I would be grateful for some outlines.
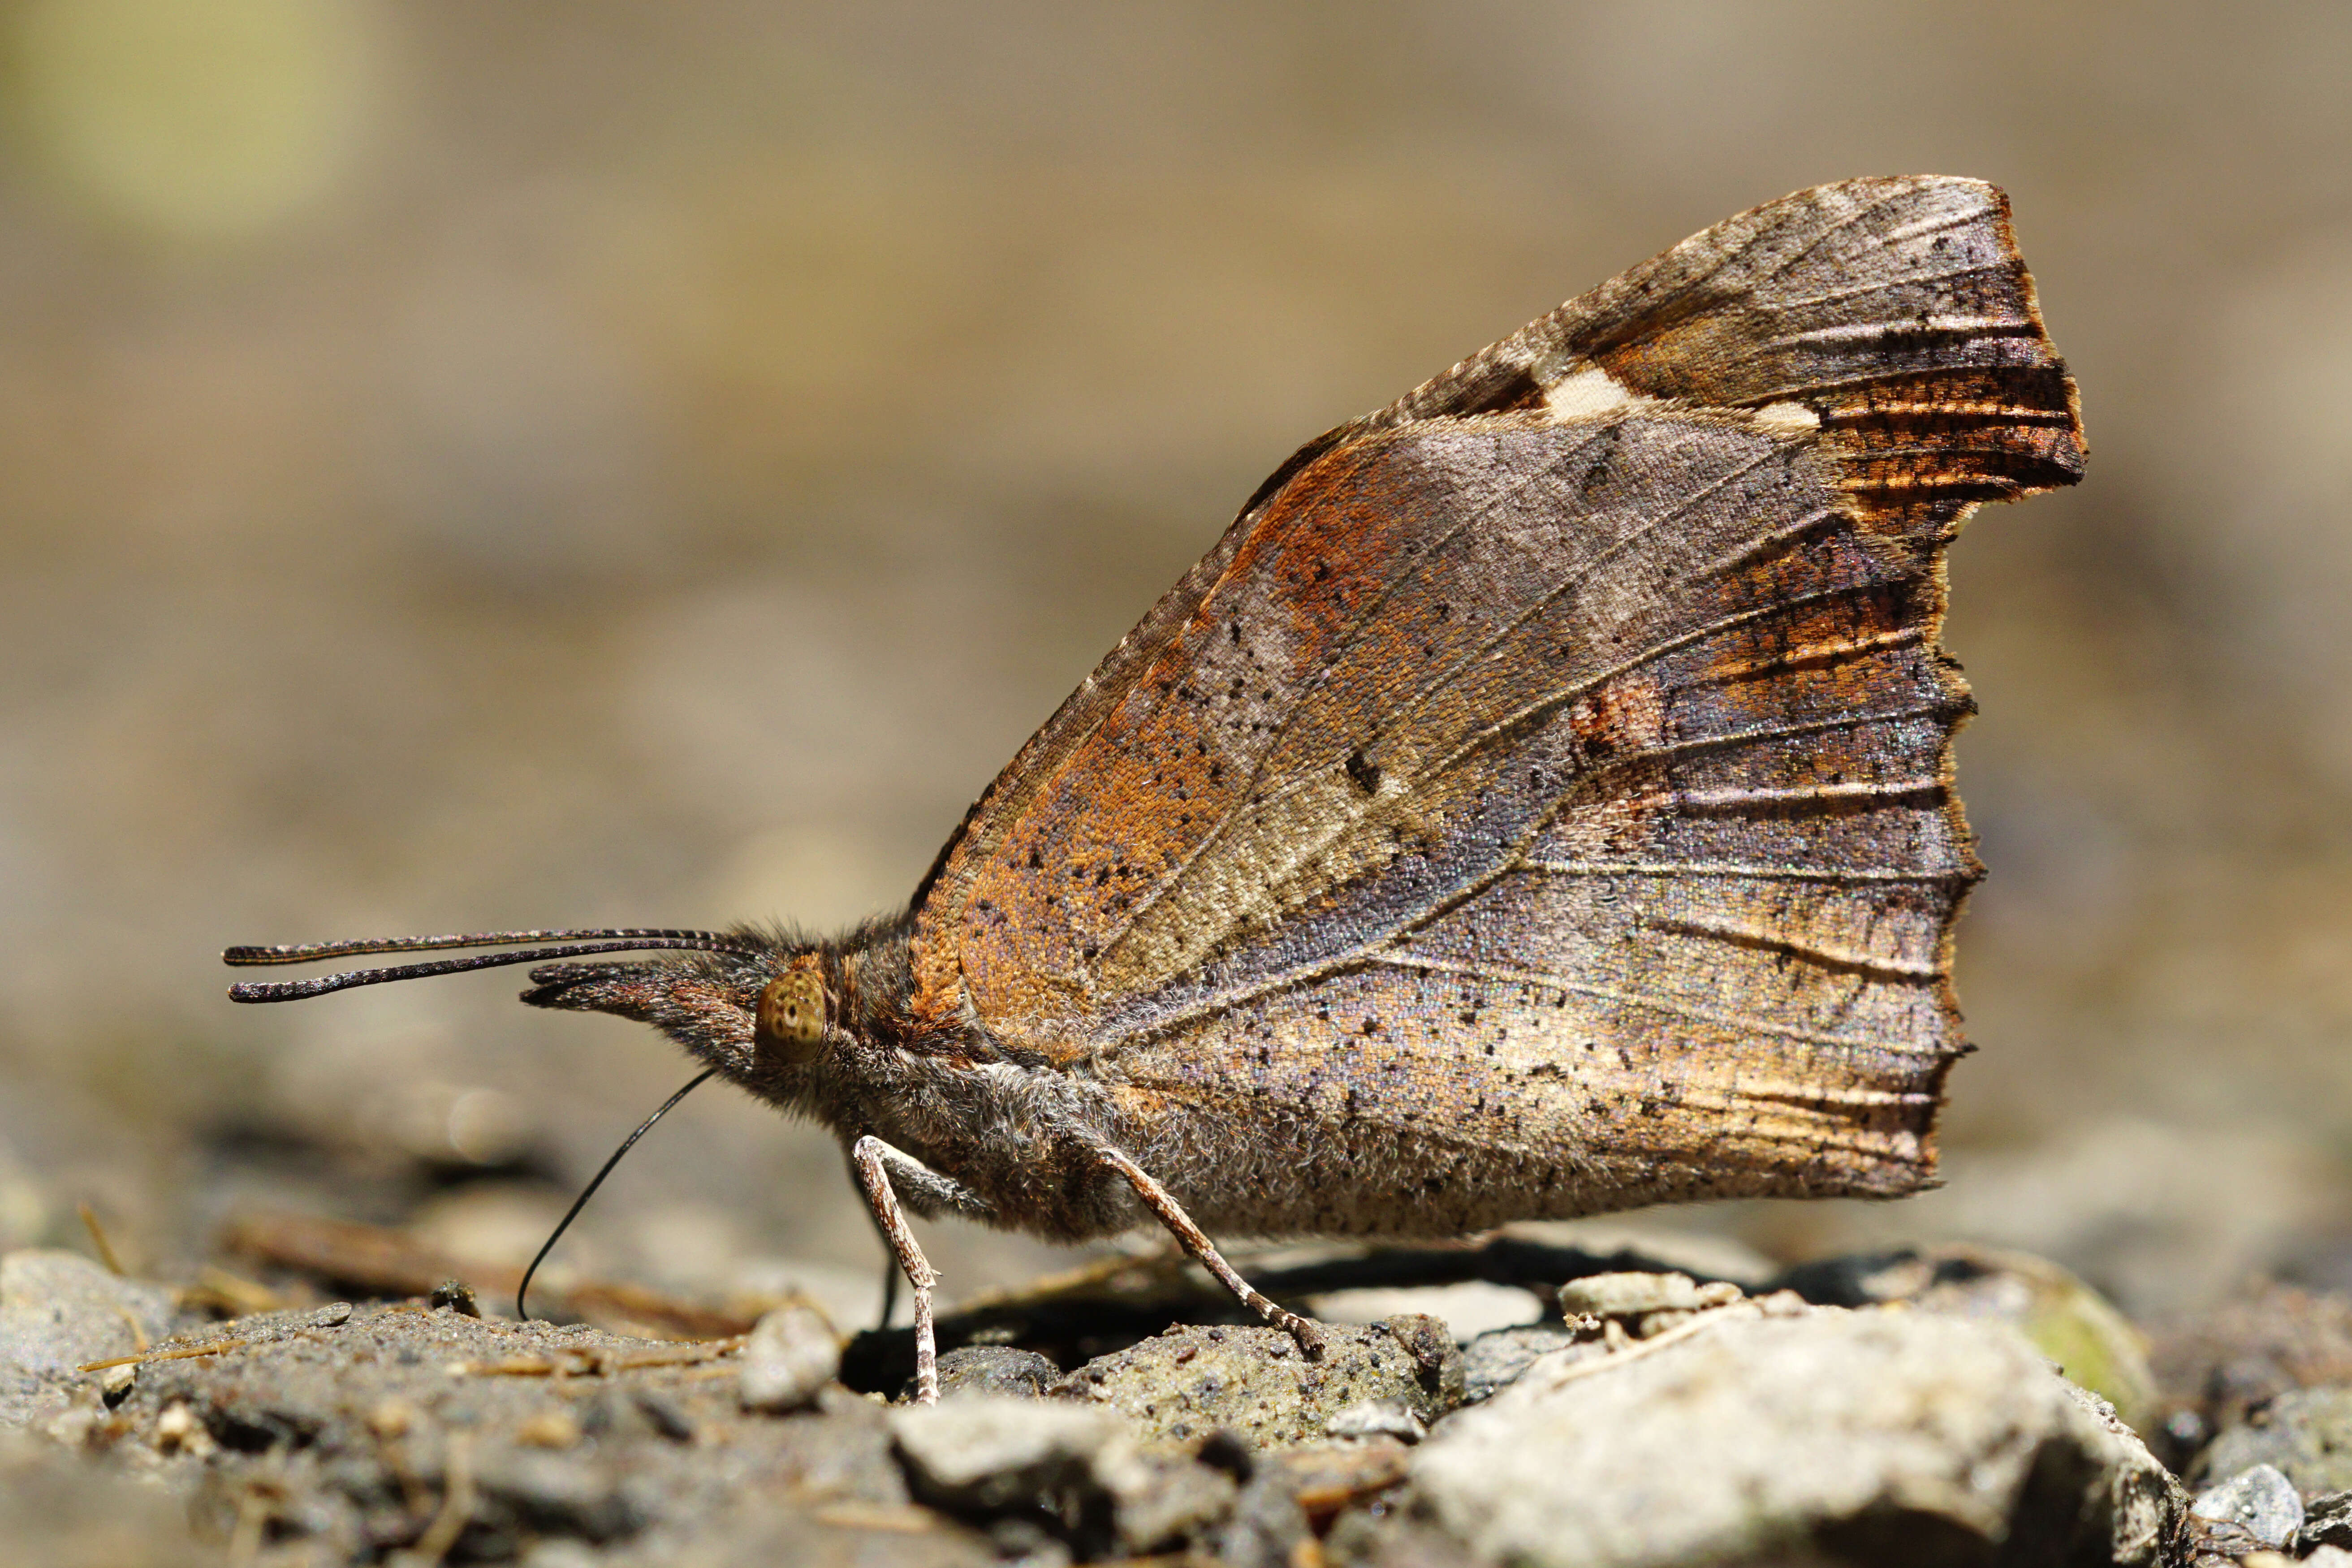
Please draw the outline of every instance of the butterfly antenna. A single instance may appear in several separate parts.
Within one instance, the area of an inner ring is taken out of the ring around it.
[[[495,967],[541,963],[593,954],[637,951],[684,950],[749,955],[761,950],[756,939],[735,933],[645,928],[519,931],[266,946],[244,945],[225,949],[222,961],[230,966],[269,966],[362,955],[557,942],[565,945],[352,971],[294,981],[241,983],[229,988],[229,998],[239,1003],[267,1003],[302,999],[359,986]]]
[[[371,954],[466,948],[528,945],[536,943],[637,940],[691,942],[748,948],[751,940],[739,933],[659,928],[585,928],[582,929],[545,929],[360,940],[317,943],[234,946],[225,951],[224,963],[240,966],[274,965]]]
[[[656,1123],[693,1090],[715,1074],[718,1069],[709,1068],[697,1075],[659,1106],[616,1149],[575,1199],[524,1271],[516,1297],[516,1316],[519,1321],[529,1321],[525,1302],[531,1279],[554,1246],[625,1155]]]

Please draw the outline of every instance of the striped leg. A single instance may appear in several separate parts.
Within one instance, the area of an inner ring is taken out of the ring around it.
[[[916,1399],[919,1404],[935,1404],[939,1396],[936,1333],[932,1292],[938,1279],[908,1224],[892,1181],[894,1174],[921,1204],[979,1217],[988,1216],[991,1208],[980,1196],[874,1136],[860,1136],[851,1150],[850,1163],[879,1227],[889,1243],[912,1289],[916,1341]]]
[[[1193,1258],[1238,1299],[1274,1325],[1290,1333],[1307,1360],[1320,1360],[1326,1348],[1319,1328],[1311,1321],[1283,1309],[1250,1286],[1218,1252],[1212,1241],[1174,1199],[1155,1179],[1118,1151],[1098,1144],[1097,1153],[1103,1163],[1128,1181],[1146,1205]]]

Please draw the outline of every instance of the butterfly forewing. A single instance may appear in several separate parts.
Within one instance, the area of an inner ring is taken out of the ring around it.
[[[1775,203],[1688,242],[1313,447],[1045,731],[968,822],[919,905],[921,1005],[973,1017],[998,1041],[1099,1079],[1179,1174],[1193,1157],[1329,1166],[1328,1180],[1255,1184],[1230,1169],[1199,1217],[1258,1228],[1430,1230],[1710,1194],[1908,1190],[1927,1177],[1942,1073],[1961,1048],[1946,973],[1947,931],[1976,866],[1949,784],[1948,743],[1968,698],[1937,647],[1943,543],[1966,504],[2054,482],[2080,463],[2070,384],[2042,339],[1996,195],[1969,182],[1861,182]]]

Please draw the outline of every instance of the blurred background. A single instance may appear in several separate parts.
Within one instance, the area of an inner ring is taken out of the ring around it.
[[[578,1180],[688,1069],[640,1027],[517,1008],[508,972],[250,1010],[224,1002],[223,944],[531,925],[841,922],[902,902],[959,814],[1027,735],[1295,447],[1691,231],[1790,189],[1862,173],[1967,173],[2007,187],[2053,336],[2080,377],[2094,458],[2079,491],[1982,513],[1956,552],[1950,642],[1984,708],[1961,744],[1961,783],[1991,871],[1962,929],[1960,988],[1980,1052],[1953,1077],[1945,1191],[1906,1205],[1753,1205],[1666,1217],[1790,1258],[1892,1237],[1973,1237],[2050,1252],[2148,1315],[2200,1306],[2256,1270],[2352,1278],[2352,9],[2329,5],[1087,5],[563,0],[36,0],[0,6],[0,1245],[83,1245],[75,1205],[90,1203],[135,1268],[186,1270],[229,1215],[262,1207],[413,1224],[455,1250],[526,1258]],[[880,1257],[826,1139],[711,1089],[645,1142],[565,1247],[570,1268],[707,1292],[801,1280],[852,1313],[871,1310]],[[943,1225],[932,1238],[950,1297],[1049,1265],[1045,1247]]]

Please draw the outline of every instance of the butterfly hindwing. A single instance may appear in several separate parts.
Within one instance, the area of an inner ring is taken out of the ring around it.
[[[1934,574],[1852,523],[1800,447],[1711,418],[1626,417],[1594,426],[1415,429],[1397,436],[1396,467],[1497,462],[1589,491],[1586,507],[1562,520],[1544,491],[1520,488],[1490,510],[1450,495],[1442,515],[1470,515],[1536,570],[1507,598],[1472,549],[1443,532],[1417,560],[1411,582],[1489,592],[1471,637],[1402,648],[1393,639],[1328,666],[1314,705],[1362,715],[1360,734],[1326,740],[1318,773],[1302,732],[1272,749],[1292,790],[1328,800],[1361,773],[1399,803],[1341,821],[1283,807],[1279,787],[1234,810],[1157,901],[1125,926],[1207,947],[1170,983],[1109,1002],[1096,1027],[1098,1073],[1144,1096],[1247,1127],[1320,1123],[1291,1157],[1400,1171],[1381,1228],[1445,1231],[1486,1223],[1542,1188],[1559,1212],[1735,1192],[1905,1187],[1925,1172],[1924,1135],[1958,1035],[1944,973],[1944,931],[1975,869],[1944,760],[1967,698],[1933,647]],[[1412,1141],[1465,1164],[1436,1184],[1400,1152],[1377,1161],[1328,1130],[1339,1123],[1375,1147]],[[1300,863],[1270,896],[1247,879],[1285,852]],[[1316,491],[1311,472],[1300,503],[1345,515],[1360,497]],[[1330,702],[1349,676],[1388,683],[1374,700]],[[1398,499],[1376,468],[1334,480]],[[1280,914],[1220,927],[1219,916],[1256,903]],[[1130,960],[1114,937],[1105,973]]]
[[[1042,732],[977,808],[919,899],[919,1005],[972,1019],[1007,1052],[1089,1074],[1118,1096],[1141,1141],[1199,1151],[1243,1126],[1225,1160],[1332,1161],[1339,1186],[1381,1184],[1376,1229],[1432,1231],[1707,1193],[1904,1191],[1926,1178],[1942,1073],[1961,1048],[1947,977],[1948,929],[1976,868],[1949,783],[1948,743],[1968,698],[1935,641],[1942,607],[1941,549],[1966,504],[2065,479],[2081,459],[2069,381],[2043,339],[1997,195],[1969,182],[1923,180],[1826,187],[1743,215],[1544,319],[1394,405],[1310,446]],[[1245,1178],[1199,1217],[1264,1229],[1363,1228],[1341,1215],[1254,1209]],[[1894,332],[1878,307],[1960,290]]]

